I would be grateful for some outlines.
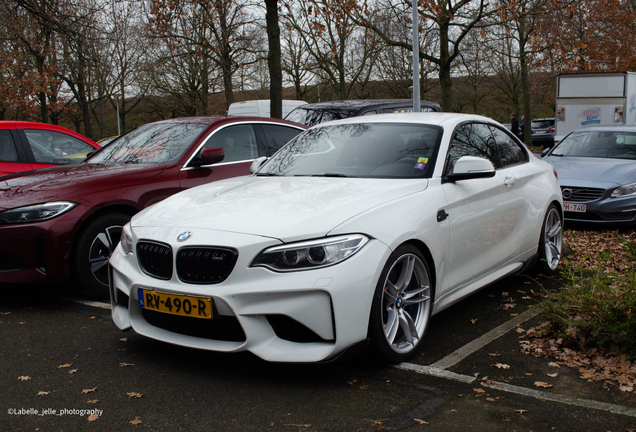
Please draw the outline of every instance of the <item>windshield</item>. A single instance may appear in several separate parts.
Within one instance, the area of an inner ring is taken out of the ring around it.
[[[349,113],[350,112],[336,109],[307,109],[300,107],[290,112],[285,119],[291,121],[303,124],[308,126],[312,126],[321,123],[333,120],[343,119],[349,117]]]
[[[554,126],[555,121],[553,120],[548,119],[546,120],[535,120],[531,122],[531,128],[535,129],[548,128],[552,126]]]
[[[550,154],[552,156],[575,157],[614,158],[632,159],[636,159],[636,133],[632,132],[600,131],[582,131],[570,134],[560,142]]]
[[[383,177],[400,178],[431,177],[442,132],[442,127],[410,124],[381,124],[363,123],[317,127],[306,131],[282,148],[258,171],[257,175],[350,177],[366,177],[379,178]]]
[[[118,164],[173,163],[177,161],[195,140],[209,125],[197,123],[155,123],[141,126],[127,133],[103,148],[86,162],[93,163]]]

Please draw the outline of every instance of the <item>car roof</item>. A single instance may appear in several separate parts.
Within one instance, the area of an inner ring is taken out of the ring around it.
[[[619,124],[621,125],[600,125],[588,126],[575,129],[573,132],[592,131],[603,131],[626,132],[636,132],[636,125],[625,125]]]
[[[311,128],[317,128],[336,124],[387,123],[409,123],[435,125],[441,126],[448,125],[454,125],[468,121],[486,122],[494,124],[500,124],[491,118],[479,115],[456,113],[432,112],[421,112],[417,113],[409,112],[404,113],[398,113],[378,114],[371,116],[365,116],[351,117],[340,120],[336,120],[318,124]]]
[[[551,118],[537,118],[532,120],[533,122],[536,121],[554,120],[556,119],[553,117]]]
[[[313,103],[302,105],[296,108],[308,110],[334,110],[355,112],[364,108],[396,105],[405,106],[412,106],[412,99],[373,99],[371,100],[339,100]],[[421,101],[422,105],[439,106],[437,103],[425,101]]]
[[[307,126],[291,121],[268,117],[244,116],[224,116],[218,115],[216,116],[203,116],[183,117],[161,120],[149,123],[145,123],[138,126],[145,126],[151,124],[196,124],[211,125],[218,122],[227,123],[242,123],[246,122],[253,123],[270,123],[283,124],[300,127],[306,130]]]

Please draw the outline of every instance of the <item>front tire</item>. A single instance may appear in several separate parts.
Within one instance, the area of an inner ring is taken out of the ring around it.
[[[562,250],[562,232],[563,222],[561,213],[555,204],[551,204],[547,212],[543,223],[539,245],[539,261],[537,268],[539,272],[548,275],[554,275],[558,273],[558,266],[561,258]]]
[[[432,303],[432,279],[427,261],[419,250],[411,245],[402,245],[391,254],[385,265],[375,290],[370,319],[369,331],[372,345],[384,360],[394,363],[404,362],[414,355],[424,336],[427,328],[430,316]]]
[[[72,260],[73,275],[75,290],[81,294],[94,299],[104,299],[108,297],[108,260],[119,242],[123,227],[130,219],[128,215],[121,213],[112,213],[100,217],[92,221],[84,228],[78,237]]]

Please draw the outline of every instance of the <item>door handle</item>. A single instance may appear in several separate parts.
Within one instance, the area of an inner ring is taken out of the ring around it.
[[[437,214],[437,221],[440,222],[441,222],[447,219],[449,215],[449,214],[446,213],[444,209],[440,210],[439,210]]]
[[[504,184],[509,187],[513,186],[516,181],[516,178],[511,176],[506,176],[504,180]]]

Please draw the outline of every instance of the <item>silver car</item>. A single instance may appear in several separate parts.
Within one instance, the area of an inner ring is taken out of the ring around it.
[[[589,127],[578,129],[568,135],[552,149],[544,152],[544,160],[550,163],[556,171],[562,191],[566,221],[614,225],[634,225],[636,221],[636,126],[614,126],[610,125]]]

